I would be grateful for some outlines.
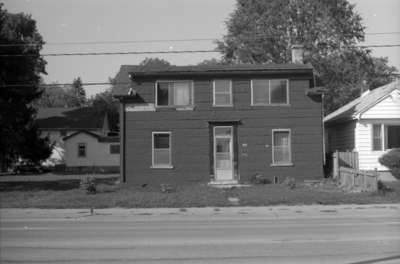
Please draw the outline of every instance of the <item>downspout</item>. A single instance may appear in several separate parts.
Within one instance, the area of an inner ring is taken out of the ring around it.
[[[120,103],[120,147],[121,151],[120,156],[120,166],[121,182],[126,182],[126,167],[125,165],[126,149],[125,145],[126,141],[126,135],[125,130],[126,124],[125,126],[126,121],[125,104],[125,102],[123,98],[121,98]]]

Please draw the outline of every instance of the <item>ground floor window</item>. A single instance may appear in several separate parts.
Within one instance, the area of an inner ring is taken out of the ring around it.
[[[400,148],[400,125],[375,124],[372,127],[372,150],[375,151],[380,151],[388,149],[396,148]]]
[[[78,157],[86,157],[86,143],[78,143]]]
[[[120,145],[118,144],[111,144],[110,147],[110,154],[119,154],[120,152]]]
[[[292,161],[291,158],[291,147],[290,130],[288,129],[276,129],[272,130],[272,164],[275,165],[291,165]]]
[[[169,132],[153,132],[152,135],[152,166],[155,167],[169,167],[172,165],[171,158],[171,133]]]

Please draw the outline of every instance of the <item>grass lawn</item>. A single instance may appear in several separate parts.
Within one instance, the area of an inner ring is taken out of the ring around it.
[[[358,204],[381,203],[400,203],[400,181],[385,184],[392,190],[384,192],[365,193],[345,193],[332,186],[334,184],[316,187],[312,187],[301,184],[292,189],[285,185],[257,185],[248,187],[225,189],[219,189],[210,187],[205,184],[197,184],[178,186],[174,192],[168,193],[161,192],[159,186],[141,188],[122,185],[115,185],[113,180],[98,180],[98,194],[88,194],[83,190],[79,189],[79,180],[69,180],[53,182],[34,182],[0,183],[0,207],[5,208],[102,208],[114,207],[135,208],[168,207],[182,208],[187,207],[200,207],[211,206],[215,207],[232,206],[228,199],[232,197],[239,198],[239,206],[295,205],[302,204]]]

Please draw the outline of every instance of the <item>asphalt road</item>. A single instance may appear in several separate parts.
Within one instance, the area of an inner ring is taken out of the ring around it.
[[[369,206],[315,206],[213,209],[213,208],[181,210],[177,209],[97,210],[91,216],[87,210],[1,210],[0,225],[0,257],[1,263],[237,263],[400,263],[400,205],[373,205]]]

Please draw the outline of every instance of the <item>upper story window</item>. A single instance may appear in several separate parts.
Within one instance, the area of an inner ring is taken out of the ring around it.
[[[232,89],[231,80],[214,80],[213,85],[213,105],[216,106],[232,106]]]
[[[289,81],[286,79],[255,79],[251,81],[251,86],[252,96],[251,101],[252,105],[285,105],[289,104]]]
[[[156,84],[156,106],[166,107],[183,106],[193,106],[193,86],[191,81],[157,81]]]

